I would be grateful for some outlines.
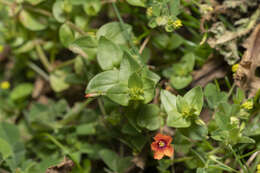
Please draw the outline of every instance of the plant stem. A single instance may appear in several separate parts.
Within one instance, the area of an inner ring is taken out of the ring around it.
[[[236,160],[239,164],[241,168],[242,168],[244,173],[248,173],[248,171],[245,167],[236,153],[233,149],[231,145],[229,145],[229,147],[234,156]]]
[[[112,2],[112,5],[118,19],[120,24],[120,26],[123,31],[124,36],[128,42],[131,47],[134,51],[136,55],[140,56],[139,52],[138,51],[138,50],[133,43],[129,34],[128,34],[124,24],[124,22],[120,14],[115,2]]]
[[[51,72],[53,70],[51,65],[48,60],[48,59],[44,53],[43,49],[42,48],[39,44],[36,44],[36,51],[40,59],[40,60],[48,72]]]
[[[233,84],[230,90],[229,89],[228,97],[228,99],[231,95],[236,85],[235,84],[234,82]]]
[[[73,64],[75,61],[75,59],[71,59],[71,60],[66,61],[56,66],[55,69],[58,69],[66,66],[69,65]]]
[[[66,21],[66,24],[70,25],[68,26],[70,27],[74,30],[81,34],[82,35],[87,35],[87,33],[73,23],[69,21]]]
[[[27,65],[36,72],[40,75],[47,81],[49,81],[49,77],[47,73],[46,73],[39,67],[33,63],[32,62],[28,62]]]
[[[99,97],[98,100],[98,105],[103,116],[106,116],[107,114],[102,101]]]

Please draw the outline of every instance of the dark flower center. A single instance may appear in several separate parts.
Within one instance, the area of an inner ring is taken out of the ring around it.
[[[167,147],[166,146],[166,142],[162,140],[161,139],[158,143],[158,147],[161,148]]]

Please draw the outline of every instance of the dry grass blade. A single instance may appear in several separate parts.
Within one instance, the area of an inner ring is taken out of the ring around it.
[[[53,166],[47,169],[46,172],[47,173],[67,173],[71,172],[73,167],[74,167],[74,165],[73,161],[65,157],[64,156],[64,161],[59,164],[55,166]]]

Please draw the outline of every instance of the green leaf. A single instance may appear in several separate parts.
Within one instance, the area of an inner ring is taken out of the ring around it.
[[[123,55],[123,51],[115,44],[111,41],[102,36],[99,40],[97,56],[97,59],[100,66],[103,70],[108,70],[113,69],[113,68],[118,66],[120,63],[122,59]]]
[[[1,122],[0,125],[0,138],[1,138],[7,142],[9,144],[13,146],[17,143],[20,137],[19,131],[17,127],[15,125],[4,122]]]
[[[170,10],[172,15],[175,16],[177,16],[180,12],[180,0],[173,0],[169,1]]]
[[[181,114],[175,109],[171,110],[168,114],[167,121],[167,125],[171,127],[180,128],[186,128],[190,126],[191,124],[192,123],[188,120],[183,118],[182,114]]]
[[[7,164],[12,170],[13,173],[15,169],[19,167],[18,166],[24,159],[25,155],[25,151],[23,143],[20,142],[20,136],[18,128],[15,125],[4,122],[0,123],[0,139],[1,139],[8,143],[9,147],[11,147],[12,153],[12,155],[10,155],[9,150],[7,154],[12,157],[5,158],[7,159],[5,160]],[[8,150],[8,148],[5,149]]]
[[[139,89],[143,88],[143,83],[141,78],[140,75],[136,74],[138,73],[133,73],[130,77],[128,81],[128,88],[141,88]]]
[[[182,89],[188,86],[192,81],[192,76],[190,75],[185,76],[181,76],[173,75],[172,77],[171,75],[170,81],[171,85],[176,89]]]
[[[55,92],[61,92],[69,88],[69,84],[68,83],[67,84],[65,80],[67,75],[65,71],[59,70],[57,70],[51,74],[50,77],[50,84],[52,88]]]
[[[92,135],[96,133],[96,129],[95,126],[97,126],[93,123],[89,123],[87,124],[83,124],[79,125],[76,127],[76,131],[77,135]]]
[[[207,172],[206,168],[197,168],[196,173],[207,173]]]
[[[88,1],[84,3],[84,7],[83,7],[85,12],[86,12],[87,15],[93,16],[97,15],[99,11],[100,11],[102,6],[101,1],[97,0],[99,1],[95,0],[88,0]]]
[[[203,125],[198,125],[194,123],[193,123],[189,128],[179,129],[182,134],[188,138],[194,140],[201,140],[206,139],[207,135],[208,135],[208,131],[207,126]]]
[[[192,72],[193,69],[195,64],[195,55],[192,53],[188,53],[184,55],[179,63],[184,65],[184,67],[188,72]]]
[[[202,109],[204,100],[203,97],[203,92],[201,87],[195,87],[190,90],[190,91],[185,94],[184,98],[188,104],[190,108],[194,109],[195,111],[194,113],[199,116]]]
[[[246,136],[243,136],[239,138],[238,143],[252,143],[250,144],[255,143],[255,140],[251,138]]]
[[[78,38],[72,42],[69,46],[69,49],[75,53],[78,54],[83,57],[86,58],[90,59],[90,60],[95,58],[96,56],[98,43],[96,39],[93,37],[89,36],[86,36]]]
[[[75,73],[79,75],[83,73],[84,71],[85,64],[84,63],[85,59],[83,57],[79,56],[78,55],[75,59],[74,67]]]
[[[142,67],[142,77],[145,78],[146,78],[153,81],[154,82],[154,86],[155,85],[159,82],[160,78],[161,77],[147,68],[149,67]]]
[[[226,103],[220,103],[217,108],[215,115],[215,119],[217,124],[219,128],[220,129],[225,130],[229,130],[233,127],[231,127],[230,117],[232,116],[236,117],[236,116],[239,112],[240,108],[239,105],[230,105]]]
[[[24,0],[26,1],[33,5],[36,5],[46,0]]]
[[[31,95],[32,92],[34,87],[31,83],[22,83],[18,85],[12,90],[12,91],[10,95],[10,98],[15,101],[21,99],[25,98]]]
[[[68,47],[70,44],[71,43],[74,41],[74,34],[73,32],[67,24],[64,24],[60,27],[59,32],[59,36],[60,40],[63,45],[63,46]]]
[[[53,5],[52,12],[54,17],[58,22],[62,23],[66,21],[66,18],[65,13],[63,9],[64,9],[64,2],[61,0],[57,0]]]
[[[146,104],[150,102],[154,97],[155,93],[155,85],[154,81],[151,80],[146,78],[143,78],[142,82],[143,82],[144,98],[144,103]]]
[[[146,7],[146,1],[144,0],[127,0],[127,1],[130,5],[142,7]]]
[[[214,109],[218,107],[219,103],[227,103],[228,97],[227,93],[218,91],[217,87],[216,86],[216,85],[209,83],[211,84],[208,84],[205,88],[205,96],[207,100],[208,104],[210,108]]]
[[[115,85],[109,89],[108,89],[107,93],[107,97],[113,101],[121,105],[126,106],[128,105],[130,98],[129,94],[129,90],[127,86],[123,84],[117,84]]]
[[[167,49],[168,44],[170,41],[170,39],[168,35],[164,33],[160,34],[158,34],[153,37],[152,42],[154,45],[155,46],[159,49]]]
[[[147,136],[145,136],[140,134],[135,135],[137,136],[126,136],[127,140],[129,140],[130,146],[132,148],[135,150],[138,150],[136,151],[141,152],[145,145],[148,141],[148,140]]]
[[[168,91],[166,90],[162,90],[160,96],[162,104],[167,113],[169,113],[171,110],[176,109],[176,96],[172,94]]]
[[[130,76],[141,68],[141,67],[135,59],[127,53],[124,53],[124,55],[120,65],[119,78],[120,82],[124,83],[124,84],[128,85],[128,80]]]
[[[163,123],[163,119],[159,115],[160,110],[158,106],[154,104],[150,104],[148,105],[142,105],[139,109],[139,113],[137,118],[137,122],[139,126],[147,129],[152,131],[155,130],[159,129]]]
[[[114,172],[120,173],[124,173],[126,170],[131,164],[131,159],[130,157],[120,158],[116,153],[111,150],[105,149],[104,149],[100,151],[99,154],[101,158],[110,169]]]
[[[184,42],[184,40],[179,34],[175,33],[171,35],[170,38],[169,42],[167,47],[168,47],[169,50],[173,50],[177,48],[183,44]]]
[[[98,74],[93,78],[92,78],[88,84],[87,88],[85,92],[86,93],[104,93],[108,91],[108,89],[119,83],[119,72],[116,70],[109,70],[111,71],[106,71]]]
[[[42,22],[44,20],[39,20],[39,18],[37,18],[27,11],[26,10],[22,10],[19,14],[19,18],[21,23],[28,29],[34,31],[38,31],[43,30],[48,26]]]
[[[103,36],[109,40],[113,41],[116,44],[126,44],[127,42],[127,41],[123,33],[123,31],[120,26],[119,22],[111,22],[109,23],[108,23],[99,28],[99,30],[97,32],[97,38],[100,39],[102,35]],[[124,23],[124,28],[126,29],[125,33],[126,31],[129,35],[131,33],[132,29],[131,25],[125,24]]]
[[[10,156],[13,155],[12,148],[9,143],[4,140],[5,139],[0,138],[0,153],[2,156],[4,160]]]
[[[24,44],[15,50],[14,49],[14,53],[19,54],[29,52],[35,48],[35,40],[30,40]]]
[[[239,104],[242,103],[245,98],[245,94],[243,90],[241,88],[237,88],[235,95],[233,95],[233,100],[235,104]]]

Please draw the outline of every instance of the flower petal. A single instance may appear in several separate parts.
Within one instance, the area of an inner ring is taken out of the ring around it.
[[[163,150],[165,151],[163,151],[166,156],[171,157],[173,156],[174,152],[174,150],[172,146],[168,146],[168,147]]]
[[[167,143],[165,144],[168,145],[172,142],[172,137],[170,136],[165,135],[158,133],[154,138],[154,140],[158,141],[163,140]]]
[[[158,146],[157,142],[152,142],[151,146],[151,150],[156,151],[158,150]]]
[[[164,154],[165,153],[161,151],[157,151],[155,152],[154,153],[154,159],[155,159],[159,160],[163,158]]]
[[[165,135],[158,133],[154,138],[155,141],[160,141],[162,138],[163,140]]]

